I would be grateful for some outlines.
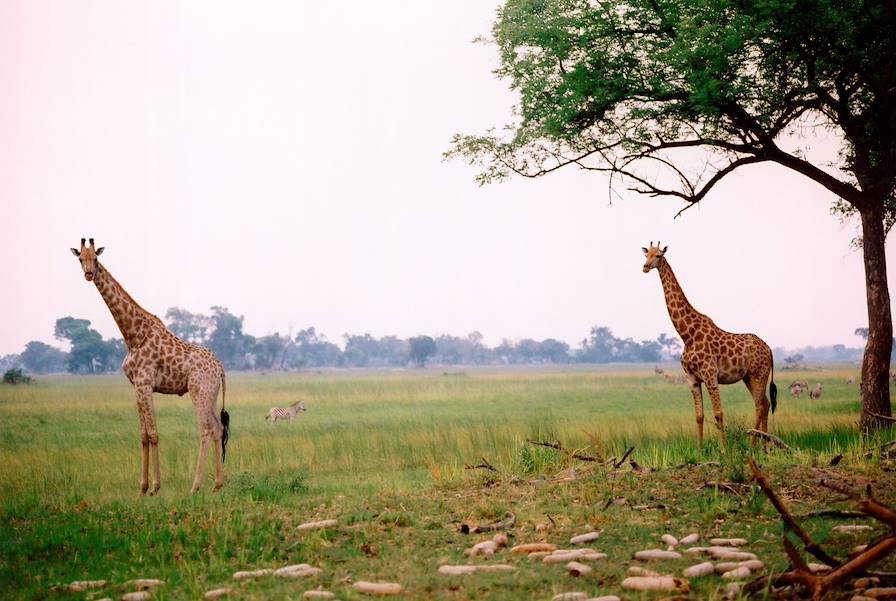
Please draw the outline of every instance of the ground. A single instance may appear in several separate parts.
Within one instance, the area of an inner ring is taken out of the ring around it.
[[[759,489],[748,483],[747,457],[753,454],[795,515],[822,507],[848,507],[842,497],[817,485],[822,477],[837,476],[860,487],[870,483],[882,500],[896,505],[896,477],[888,460],[864,456],[873,447],[896,437],[896,431],[865,440],[855,430],[859,389],[844,382],[858,367],[826,366],[808,372],[778,373],[781,398],[770,428],[795,450],[765,453],[737,433],[752,425],[752,403],[742,385],[723,387],[723,405],[731,432],[726,453],[720,452],[710,426],[703,450],[695,449],[692,402],[685,386],[668,383],[642,368],[409,370],[400,372],[338,372],[229,376],[227,405],[233,428],[222,492],[212,496],[210,472],[200,494],[188,496],[197,443],[189,397],[155,396],[160,435],[162,490],[158,497],[139,497],[139,433],[132,397],[124,377],[42,378],[32,385],[0,388],[0,589],[3,597],[21,599],[119,599],[129,578],[161,578],[167,584],[153,591],[153,599],[196,599],[213,587],[232,586],[238,599],[292,599],[319,585],[345,599],[359,598],[348,583],[359,580],[394,581],[406,586],[405,599],[547,599],[566,590],[642,599],[619,588],[634,550],[662,547],[661,534],[739,537],[772,569],[785,569],[780,520]],[[593,530],[601,534],[591,547],[608,555],[588,578],[574,579],[560,565],[548,566],[501,551],[491,559],[463,557],[463,550],[488,536],[462,533],[460,527],[501,520],[508,510],[516,514],[510,545],[543,539],[568,548],[570,536]],[[832,554],[841,557],[871,536],[832,533],[836,519],[805,519],[805,529]],[[234,583],[233,572],[308,562],[323,569],[319,577],[297,581],[270,577]],[[508,562],[518,568],[511,574],[439,575],[439,564]],[[621,457],[631,445],[638,471],[627,461],[617,469],[528,443],[527,439],[561,442],[568,449],[604,460]],[[309,408],[292,423],[269,424],[263,418],[271,406],[285,406],[301,398]],[[824,384],[821,400],[791,399],[785,390],[793,378]],[[692,580],[691,599],[721,598],[722,581],[715,576]],[[110,586],[94,593],[53,591],[53,585],[88,579],[106,579]],[[328,517],[340,521],[335,529],[296,531],[299,523]],[[695,561],[690,558],[651,564],[652,569],[676,574]],[[485,462],[496,469],[464,469]],[[839,453],[844,457],[835,468],[827,465]]]

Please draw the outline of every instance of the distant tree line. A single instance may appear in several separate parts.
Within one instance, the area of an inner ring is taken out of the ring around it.
[[[194,313],[174,306],[165,313],[166,324],[175,335],[189,343],[209,348],[229,370],[282,370],[330,367],[393,367],[437,365],[494,365],[639,362],[654,363],[679,359],[682,344],[677,338],[661,334],[655,339],[636,341],[631,338],[619,338],[606,326],[595,326],[576,348],[556,339],[536,339],[505,340],[492,348],[485,344],[481,333],[473,332],[465,336],[442,334],[435,337],[424,335],[404,339],[394,336],[375,337],[368,334],[344,334],[341,347],[311,327],[286,335],[277,333],[256,337],[243,332],[244,317],[232,314],[226,307],[214,306],[209,314]],[[40,341],[29,341],[22,353],[0,357],[0,369],[20,368],[32,373],[68,372],[86,374],[118,371],[128,350],[121,338],[103,339],[88,320],[68,316],[56,320],[54,332],[56,338],[68,343],[70,350],[66,352]],[[859,360],[862,350],[836,346],[799,349],[800,360],[817,361]],[[775,348],[776,360],[781,361],[796,356]]]

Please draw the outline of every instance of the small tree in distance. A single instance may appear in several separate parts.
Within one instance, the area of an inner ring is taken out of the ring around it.
[[[415,337],[409,339],[410,349],[410,359],[419,367],[424,367],[427,359],[436,353],[436,344],[432,337],[423,335]]]
[[[477,178],[481,184],[516,174],[536,178],[568,166],[609,174],[610,182],[647,195],[670,197],[684,203],[680,213],[702,201],[724,177],[744,166],[772,162],[806,176],[835,195],[834,212],[860,218],[869,329],[862,369],[862,430],[885,427],[891,414],[888,373],[893,338],[884,241],[896,218],[896,4],[888,0],[580,0],[507,0],[499,11],[492,33],[501,60],[496,75],[507,79],[520,96],[515,122],[500,132],[491,130],[482,135],[456,135],[446,157],[464,157],[481,168]],[[843,142],[838,164],[813,163],[803,152],[785,150],[780,143],[814,128],[830,131]]]

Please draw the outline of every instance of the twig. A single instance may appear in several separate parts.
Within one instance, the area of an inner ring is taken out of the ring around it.
[[[464,464],[464,470],[485,469],[489,470],[493,472],[499,473],[500,472],[483,457],[481,457],[482,463],[477,465]]]
[[[831,509],[824,509],[820,510],[814,510],[799,516],[800,519],[823,518],[821,517],[840,519],[859,519],[871,517],[865,513],[860,511]]]
[[[585,455],[575,452],[571,453],[562,447],[562,445],[558,442],[553,443],[533,440],[527,440],[527,443],[539,446],[542,446],[554,449],[567,454],[573,458],[583,461],[594,462],[600,461],[600,458]]]
[[[623,456],[617,461],[613,465],[613,469],[618,469],[625,461],[634,450],[635,446],[630,446],[627,450]]]
[[[505,519],[501,521],[490,524],[475,526],[477,527],[468,528],[469,533],[477,533],[494,531],[506,529],[511,527],[515,524],[516,518],[515,513],[508,511],[505,515]]]
[[[864,413],[873,417],[887,421],[891,422],[896,423],[896,417],[883,415],[872,411],[867,409],[863,409]]]
[[[835,567],[840,563],[824,551],[815,543],[794,519],[773,490],[751,457],[748,461],[749,466],[753,474],[753,480],[759,485],[783,520],[786,527],[792,531],[801,541],[804,544],[805,550],[827,565]]]
[[[772,435],[766,432],[754,429],[747,430],[747,434],[753,437],[759,438],[771,443],[778,448],[784,450],[789,451],[792,449],[779,438]]]

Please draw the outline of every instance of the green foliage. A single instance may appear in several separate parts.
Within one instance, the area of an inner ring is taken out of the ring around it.
[[[22,370],[17,368],[13,368],[6,371],[3,376],[3,382],[7,384],[17,385],[18,384],[27,384],[32,382],[32,378],[24,374]]]
[[[66,367],[69,372],[76,373],[95,373],[115,370],[120,367],[128,351],[122,339],[111,339],[105,342],[100,333],[92,328],[89,320],[75,318],[68,316],[56,320],[54,334],[57,339],[68,341],[72,348],[66,358]]]
[[[26,369],[36,373],[45,373],[60,372],[65,370],[67,357],[66,353],[47,344],[39,341],[31,341],[26,344],[25,349],[21,355],[21,360]]]
[[[423,335],[415,337],[409,339],[409,357],[414,363],[420,367],[424,367],[427,359],[436,354],[436,344],[432,337]]]

